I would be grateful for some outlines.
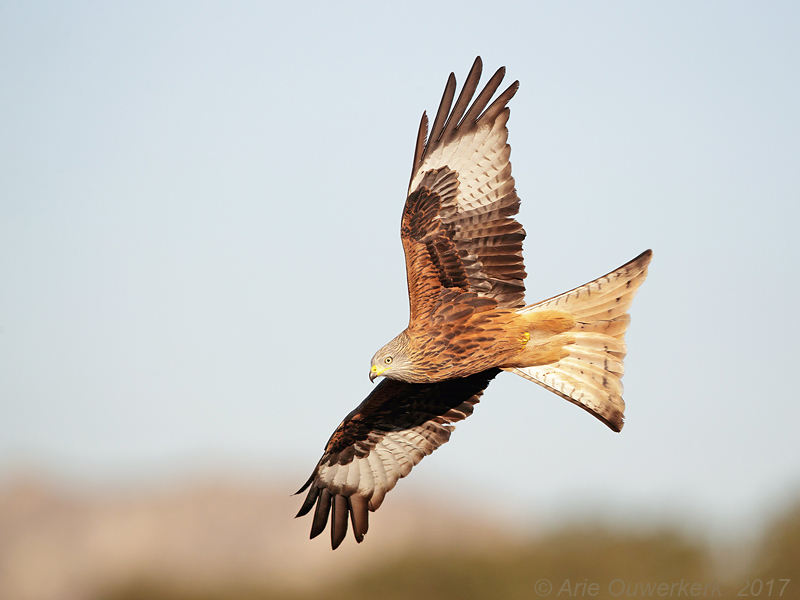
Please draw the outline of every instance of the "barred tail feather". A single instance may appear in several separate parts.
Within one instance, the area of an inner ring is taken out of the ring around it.
[[[594,415],[615,431],[619,432],[624,424],[623,388],[621,378],[624,372],[623,360],[627,351],[624,336],[631,319],[627,312],[637,291],[645,279],[652,252],[648,250],[611,273],[556,297],[519,309],[520,314],[544,310],[558,310],[569,314],[577,320],[568,335],[575,340],[563,349],[568,354],[552,364],[517,367],[507,369],[550,390]]]
[[[586,284],[554,297],[520,309],[519,313],[524,313],[546,309],[557,310],[568,312],[582,322],[613,319],[626,313],[638,289],[646,277],[647,269],[652,257],[652,250],[648,250],[614,271]]]

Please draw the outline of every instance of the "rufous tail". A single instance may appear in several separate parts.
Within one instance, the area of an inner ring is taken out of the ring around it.
[[[653,251],[647,250],[634,259],[607,275],[560,295],[520,309],[519,313],[549,310],[567,313],[576,319],[576,324],[567,334],[571,342],[563,350],[569,353],[556,362],[544,365],[525,367],[513,367],[507,369],[552,391],[589,412],[618,432],[624,426],[624,408],[622,378],[624,370],[623,360],[626,354],[625,333],[631,319],[627,312],[638,289],[645,279]]]

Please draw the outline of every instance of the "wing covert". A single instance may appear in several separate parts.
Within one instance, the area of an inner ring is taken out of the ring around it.
[[[311,531],[311,539],[320,534],[331,520],[331,543],[335,550],[346,536],[349,519],[357,542],[361,542],[368,529],[368,512],[379,509],[386,494],[426,456],[448,441],[455,423],[468,417],[488,384],[501,371],[492,369],[468,377],[430,384],[412,384],[386,379],[382,380],[368,397],[341,422],[327,443],[324,453],[307,482],[297,493],[309,490],[297,517],[303,516],[315,508]]]

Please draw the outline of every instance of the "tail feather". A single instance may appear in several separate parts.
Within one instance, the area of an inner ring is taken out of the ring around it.
[[[610,273],[584,285],[544,301],[525,307],[519,311],[521,313],[546,309],[567,311],[581,321],[611,320],[626,313],[638,289],[646,277],[648,265],[652,257],[652,250],[647,250],[634,259]]]
[[[611,273],[556,297],[519,309],[520,313],[548,310],[562,311],[572,316],[577,322],[568,334],[575,341],[563,348],[568,354],[556,362],[544,365],[516,367],[507,369],[548,389],[586,410],[618,432],[624,426],[624,409],[622,377],[624,370],[623,360],[627,351],[624,336],[631,319],[627,312],[638,289],[645,279],[652,252],[648,250]]]
[[[586,333],[580,332],[573,334],[576,347],[584,347],[599,352],[624,358],[627,352],[627,347],[624,338],[624,331],[617,336],[613,336],[601,333]],[[571,351],[571,346],[566,349]]]
[[[621,395],[601,388],[594,383],[575,377],[576,370],[573,365],[566,363],[562,360],[555,364],[543,366],[520,368],[513,368],[509,370],[544,387],[585,410],[603,422],[615,432],[620,432],[624,424],[624,411],[625,405]],[[616,378],[619,383],[621,391],[621,382]]]
[[[589,322],[582,321],[578,321],[572,331],[590,333],[600,333],[615,337],[620,336],[624,337],[624,334],[630,322],[630,315],[625,314],[610,320],[593,321]]]
[[[615,356],[609,353],[593,350],[584,346],[575,345],[570,348],[569,358],[615,374],[619,377],[622,377],[624,370],[623,358]]]
[[[610,394],[614,394],[621,396],[623,392],[623,387],[618,373],[612,374],[601,365],[595,365],[581,358],[570,356],[560,361],[562,369],[569,372],[572,378],[585,384],[593,388],[604,389]]]

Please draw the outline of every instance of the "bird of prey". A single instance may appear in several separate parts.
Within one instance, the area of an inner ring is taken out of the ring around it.
[[[376,511],[399,478],[406,476],[420,460],[447,441],[455,423],[467,417],[492,379],[504,369],[541,385],[594,415],[617,433],[624,423],[622,375],[626,346],[624,336],[630,321],[627,311],[646,274],[652,254],[650,250],[603,277],[552,298],[526,306],[522,245],[526,233],[514,217],[520,207],[511,170],[507,137],[508,103],[519,88],[517,80],[490,102],[505,76],[501,67],[476,96],[483,63],[477,57],[453,106],[457,84],[451,72],[429,134],[425,112],[418,131],[409,190],[401,221],[401,238],[405,255],[410,308],[409,326],[372,357],[369,377],[384,377],[369,396],[336,428],[310,478],[298,493],[309,490],[297,517],[315,509],[310,537],[319,535],[331,519],[331,539],[334,550],[344,540],[350,520],[356,540],[361,543],[368,529],[368,511]]]

